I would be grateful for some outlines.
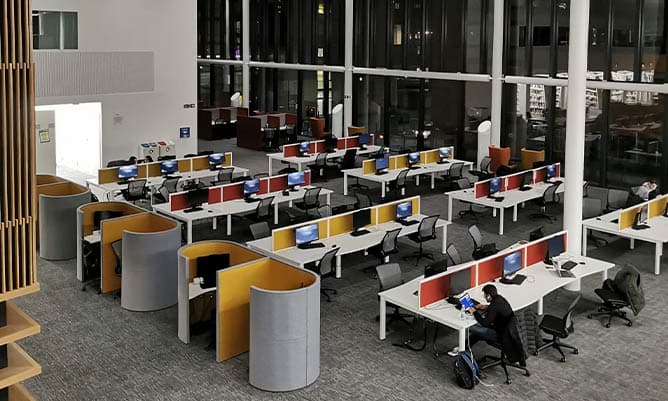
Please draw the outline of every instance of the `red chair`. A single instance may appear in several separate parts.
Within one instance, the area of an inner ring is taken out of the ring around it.
[[[320,139],[330,135],[329,133],[324,131],[325,127],[325,119],[312,117],[311,116],[310,121],[311,134],[314,139]]]

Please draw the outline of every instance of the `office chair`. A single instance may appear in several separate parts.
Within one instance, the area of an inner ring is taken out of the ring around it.
[[[116,262],[115,273],[120,276],[122,273],[122,238],[111,243],[111,247],[114,254],[116,258]]]
[[[338,169],[343,170],[353,169],[357,167],[357,151],[356,147],[351,149],[347,149],[343,157],[337,164]],[[358,177],[354,177],[355,181],[350,185],[352,189],[361,190],[368,190],[369,187],[360,183]]]
[[[383,264],[376,266],[375,270],[379,281],[379,292],[385,291],[399,286],[404,283],[400,266],[398,263],[389,263],[387,264]],[[393,309],[392,313],[387,314],[387,326],[388,326],[395,322],[401,322],[410,327],[412,323],[407,320],[409,318],[413,318],[413,316],[408,314],[401,314],[400,311],[399,306],[391,305]],[[376,316],[376,321],[380,320],[380,316]]]
[[[462,175],[464,164],[463,162],[454,162],[449,165],[449,169],[446,171],[442,177],[444,180],[447,188],[451,188],[455,182],[463,177]]]
[[[543,339],[544,344],[535,350],[534,355],[537,356],[539,352],[551,347],[556,349],[561,356],[561,362],[567,362],[564,354],[562,348],[566,348],[572,350],[573,354],[578,354],[579,350],[575,347],[561,342],[561,339],[566,339],[573,330],[572,315],[575,308],[582,296],[578,295],[569,307],[565,315],[561,317],[545,314],[539,326],[541,330],[547,334],[552,336],[552,340],[547,340]]]
[[[417,232],[408,235],[408,238],[419,245],[419,250],[410,255],[403,258],[405,260],[416,258],[416,267],[419,263],[419,260],[424,257],[431,260],[435,260],[431,252],[424,252],[423,247],[423,243],[437,238],[436,233],[436,224],[440,216],[438,215],[433,215],[422,219],[418,227]]]
[[[168,202],[170,194],[177,192],[178,186],[180,179],[179,177],[171,177],[173,178],[168,178],[163,181],[162,185],[158,188],[156,196],[160,201],[164,202]]]
[[[302,210],[305,214],[309,214],[309,211],[317,209],[320,207],[319,198],[322,188],[318,187],[314,187],[312,188],[308,188],[305,193],[301,202],[296,202],[292,205],[296,208]]]
[[[278,171],[278,175],[282,175],[299,172],[295,168],[288,166]]]
[[[332,209],[330,205],[323,205],[318,208],[317,211],[318,216],[322,218],[332,216]]]
[[[272,203],[275,197],[271,196],[269,197],[263,198],[259,201],[254,214],[253,218],[256,222],[267,220],[271,217],[272,213]]]
[[[186,154],[182,157],[185,158],[190,158],[198,156],[196,155],[198,154],[190,153],[188,154]]]
[[[269,174],[265,172],[261,173],[258,173],[253,175],[253,179],[257,179],[269,177]]]
[[[479,170],[470,170],[469,173],[477,177],[479,181],[482,181],[493,177],[493,173],[488,170],[491,164],[492,160],[489,156],[485,156],[481,161],[479,166]]]
[[[464,217],[468,215],[472,216],[477,219],[477,215],[481,213],[474,210],[473,207],[473,203],[469,202],[462,202],[469,205],[469,209],[466,209],[459,212],[459,217]],[[464,178],[458,179],[455,183],[458,189],[461,190],[466,189],[470,189],[472,186],[468,178]]]
[[[307,166],[310,170],[312,174],[312,178],[319,178],[327,181],[326,171],[327,163],[327,153],[320,153],[316,156],[315,163]]]
[[[607,211],[611,211],[626,208],[629,200],[629,191],[620,190],[616,189],[609,189],[608,192],[607,207]]]
[[[322,284],[322,279],[330,276],[334,275],[335,271],[336,255],[339,249],[335,248],[326,252],[316,266],[308,268],[317,273],[321,278],[321,287],[320,292],[325,298],[326,302],[331,302],[331,295],[335,295],[338,293],[335,289],[323,287]]]
[[[497,177],[501,177],[509,175],[515,173],[517,169],[516,165],[511,166],[505,165],[500,165],[497,169],[495,173]]]
[[[473,226],[469,226],[468,231],[473,241],[474,245],[474,250],[472,254],[473,260],[478,260],[497,253],[496,244],[494,243],[485,243],[482,234],[479,230],[476,225],[471,225]]]
[[[215,185],[220,185],[230,183],[232,182],[234,169],[233,167],[226,167],[218,170],[216,179],[210,184]]]
[[[411,169],[404,169],[399,172],[396,179],[392,181],[388,184],[389,189],[394,192],[394,198],[398,199],[402,198],[405,192],[407,176]]]
[[[83,276],[87,279],[83,284],[81,290],[85,292],[88,287],[94,287],[99,295],[101,292],[100,282],[101,268],[100,262],[101,260],[100,243],[92,244],[84,240],[82,242],[82,265],[84,273]]]
[[[98,211],[94,211],[93,216],[93,231],[99,230],[101,227],[101,223],[103,220],[115,218],[123,216],[123,211],[114,211],[100,210]]]
[[[359,192],[355,192],[354,196],[355,196],[356,200],[355,207],[356,210],[363,209],[369,207],[373,205],[372,201],[370,197],[367,193]]]
[[[458,265],[463,263],[464,261],[454,244],[450,244],[446,249],[446,259],[449,265],[452,266]]]
[[[215,153],[214,152],[213,150],[204,150],[202,151],[198,151],[197,156],[207,156]]]
[[[530,232],[529,237],[529,241],[534,242],[532,241],[536,241],[544,237],[545,236],[542,225],[541,227],[537,228]]]
[[[114,167],[118,167],[128,165],[128,161],[126,160],[113,160],[108,162],[107,161],[106,167],[109,168]]]
[[[614,280],[607,279],[600,288],[594,291],[603,302],[597,312],[591,313],[587,316],[589,319],[600,316],[609,317],[605,327],[609,328],[614,317],[624,320],[629,328],[633,323],[630,319],[626,317],[626,312],[621,309],[626,308],[630,308],[636,317],[644,306],[645,302],[644,297],[644,291],[641,285],[640,279],[640,275],[637,269],[630,264],[626,264],[615,276]],[[628,295],[633,293],[633,299]]]
[[[583,204],[582,213],[583,219],[587,219],[595,217],[600,216],[603,212],[600,199],[592,198],[583,198]]]
[[[494,341],[485,341],[492,347],[500,350],[500,356],[485,355],[481,360],[480,370],[482,371],[499,365],[503,368],[506,378],[506,384],[511,384],[512,380],[507,368],[511,367],[520,370],[528,377],[530,373],[526,366],[526,356],[523,348],[521,342],[513,341],[508,342]],[[503,337],[514,338],[519,338],[519,331],[516,317],[513,315],[507,323]],[[484,363],[489,360],[491,363]],[[510,334],[514,331],[515,335]]]
[[[256,240],[264,238],[271,236],[271,229],[268,222],[263,221],[256,223],[252,224],[249,226],[253,239]]]
[[[560,196],[557,192],[558,188],[562,183],[561,181],[557,181],[545,189],[543,196],[534,202],[540,206],[540,212],[529,215],[531,219],[547,219],[551,223],[555,222],[555,217],[551,215],[547,214],[547,206],[557,204],[560,202]]]
[[[389,263],[390,255],[398,253],[398,236],[402,228],[400,228],[389,231],[387,231],[384,236],[380,243],[369,248],[368,252],[380,259],[380,263]]]
[[[146,185],[147,181],[146,179],[138,179],[138,180],[129,181],[127,189],[121,190],[121,193],[126,201],[133,203],[140,200],[145,199],[147,194],[147,189]]]

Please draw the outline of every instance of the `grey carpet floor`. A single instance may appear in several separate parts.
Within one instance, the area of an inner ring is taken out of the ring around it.
[[[75,260],[61,262],[39,261],[40,292],[17,300],[18,304],[42,325],[42,334],[21,341],[21,345],[43,366],[43,374],[25,383],[39,400],[410,400],[666,400],[668,391],[664,362],[668,357],[666,336],[668,271],[660,276],[653,276],[653,245],[640,244],[631,252],[627,241],[615,240],[600,248],[589,248],[590,255],[621,264],[632,263],[640,268],[648,304],[630,328],[617,321],[607,330],[599,321],[586,319],[586,314],[595,308],[597,299],[593,291],[600,283],[600,276],[585,279],[582,288],[584,297],[576,309],[574,333],[567,340],[580,348],[580,355],[567,355],[567,363],[559,363],[557,354],[549,350],[528,360],[531,378],[514,372],[512,385],[506,385],[500,368],[489,371],[484,385],[472,391],[462,390],[453,382],[452,361],[446,354],[435,359],[430,349],[417,353],[391,345],[408,337],[408,331],[400,326],[393,327],[384,342],[377,339],[377,281],[361,270],[376,263],[374,259],[356,255],[344,257],[343,279],[329,279],[324,283],[339,290],[332,303],[321,302],[321,375],[314,385],[291,393],[274,394],[259,391],[248,384],[247,354],[219,364],[215,362],[214,351],[205,349],[211,338],[196,336],[188,346],[178,341],[176,307],[152,313],[136,313],[123,310],[114,296],[100,296],[91,291],[82,292],[75,276]],[[529,231],[541,223],[548,232],[559,231],[561,220],[552,224],[531,222],[527,216],[536,208],[528,205],[514,225],[507,216],[505,236],[496,236],[498,221],[488,213],[477,218],[456,219],[448,231],[448,240],[459,248],[463,255],[470,255],[472,248],[466,229],[469,224],[478,223],[487,238],[502,247],[528,237]],[[252,173],[266,171],[266,159],[263,154],[235,148],[227,140],[216,143],[204,143],[202,147],[234,151],[235,164],[251,168]],[[409,191],[423,196],[423,209],[427,214],[446,213],[447,203],[444,194],[421,187]],[[561,289],[545,298],[546,313],[561,314],[575,295]],[[418,266],[401,261],[401,257],[417,249],[410,241],[401,239],[398,258],[407,280],[421,274],[425,263]],[[457,344],[456,333],[445,328],[437,340],[438,349],[445,350]],[[209,222],[196,226],[196,239],[223,238],[220,230],[212,231]],[[233,239],[248,240],[247,228],[235,223]],[[342,180],[335,177],[322,185],[341,191]],[[492,351],[481,343],[474,350],[478,356]],[[429,244],[427,249],[440,251],[440,240]]]

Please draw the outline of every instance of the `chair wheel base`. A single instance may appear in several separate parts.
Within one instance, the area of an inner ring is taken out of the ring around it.
[[[564,357],[563,356],[560,360],[560,362],[565,363],[566,362],[566,358]]]
[[[523,374],[527,377],[530,377],[531,375],[529,371],[527,371]]]
[[[609,323],[605,324],[606,329],[607,328],[610,328],[611,324],[610,326],[610,323]]]
[[[512,380],[511,379],[507,379],[505,383],[508,385],[512,384]]]
[[[578,349],[574,349],[576,350],[573,350],[573,354],[578,355],[579,354],[579,350]]]
[[[632,327],[632,322],[628,322],[627,325],[628,327]]]

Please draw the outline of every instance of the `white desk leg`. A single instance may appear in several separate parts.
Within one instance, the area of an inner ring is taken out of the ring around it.
[[[497,216],[497,210],[496,208],[492,208],[492,216],[495,217]]]
[[[381,198],[385,198],[386,188],[386,184],[383,180],[383,182],[381,182]]]
[[[446,254],[447,244],[447,225],[444,225],[442,228],[442,254]]]
[[[297,163],[298,167],[298,171],[300,172],[303,171],[302,168],[302,163],[300,162]]]
[[[405,188],[404,186],[401,190],[401,195],[404,196],[405,194]]]
[[[227,217],[227,226],[226,228],[227,236],[229,236],[231,235],[232,217],[232,216],[233,215],[229,214],[225,217]]]
[[[379,339],[383,341],[386,337],[386,305],[385,298],[381,296],[380,298],[379,307]]]
[[[663,248],[663,244],[662,242],[658,242],[656,243],[655,252],[655,275],[659,275],[660,274],[660,270],[661,260]]]
[[[418,175],[420,174],[416,175],[416,186],[419,186],[420,184],[420,175]]]
[[[390,258],[389,256],[390,255],[384,257],[384,263],[388,263],[390,262]]]
[[[192,243],[192,220],[188,220],[187,223],[187,243],[190,244]]]
[[[343,193],[344,195],[348,195],[348,174],[346,173],[344,173],[344,177],[343,190],[344,191]]]
[[[279,213],[278,202],[274,202],[274,224],[277,225],[278,225],[278,215]]]
[[[582,240],[582,248],[581,252],[583,256],[586,256],[587,254],[587,244],[588,240],[587,237],[588,229],[585,227],[583,227]]]
[[[516,203],[513,208],[513,222],[516,222],[517,220],[517,214],[518,210],[517,205]]]
[[[431,177],[431,189],[433,190],[435,187],[435,173],[432,172]]]
[[[499,225],[499,235],[503,235],[504,231],[504,213],[505,209],[504,208],[500,208]]]
[[[537,314],[539,315],[543,315],[543,297],[540,297],[538,300],[538,309]]]
[[[213,230],[217,230],[217,222],[218,218],[216,217],[214,217],[212,223],[212,228]]]
[[[327,193],[326,197],[326,201],[327,205],[331,205],[331,193]]]
[[[466,333],[467,329],[466,328],[463,328],[459,329],[459,340],[458,347],[460,352],[465,350],[466,348]]]
[[[634,250],[635,246],[635,239],[631,238],[630,241],[630,249],[633,250]]]
[[[268,158],[268,173],[270,177],[272,174],[272,158]]]
[[[453,202],[452,195],[451,197],[449,194],[448,199],[448,221],[452,222]]]
[[[341,278],[341,255],[337,255],[336,258],[336,278]]]
[[[607,269],[602,272],[602,281],[605,282],[603,281],[607,280],[608,276],[608,271]]]

